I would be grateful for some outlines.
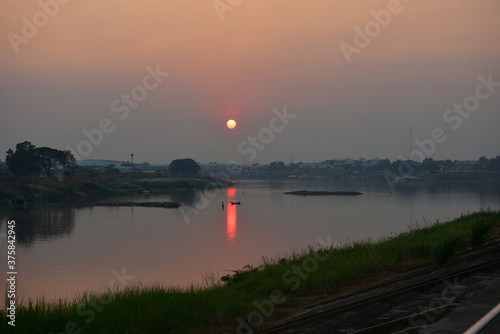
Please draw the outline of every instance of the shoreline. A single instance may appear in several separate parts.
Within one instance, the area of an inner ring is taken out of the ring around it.
[[[386,183],[388,182],[384,171],[372,172],[362,172],[356,173],[352,172],[338,173],[334,173],[320,172],[312,170],[303,175],[294,174],[295,177],[290,177],[291,172],[255,172],[250,174],[246,177],[236,177],[237,180],[285,180],[296,181],[321,180],[352,181],[375,182],[381,182]],[[469,171],[467,172],[439,172],[422,175],[416,175],[418,180],[414,184],[429,184],[439,182],[457,184],[489,184],[491,183],[500,184],[500,172],[494,171]],[[400,175],[395,174],[391,174],[389,179],[394,178]]]
[[[69,176],[55,176],[40,178],[14,178],[0,179],[0,210],[2,201],[9,200],[17,196],[25,198],[32,203],[49,204],[65,204],[90,202],[132,193],[141,193],[143,189],[148,189],[152,192],[174,192],[210,188],[227,188],[232,186],[233,182],[207,176],[180,177],[167,175],[163,176],[143,174],[101,174]],[[473,172],[447,173],[435,173],[422,176],[415,182],[401,182],[396,185],[396,190],[417,187],[454,186],[488,186],[500,184],[500,172]],[[382,172],[359,173],[318,175],[313,174],[306,178],[289,178],[287,173],[283,174],[266,172],[245,177],[234,176],[234,181],[285,181],[296,182],[319,181],[334,181],[344,183],[363,183],[367,184],[374,183],[386,184],[389,190],[390,185]]]
[[[304,196],[355,196],[362,195],[362,193],[361,192],[349,191],[317,191],[299,190],[301,191],[296,191],[284,192],[283,194],[293,195]]]
[[[95,175],[63,176],[54,176],[47,178],[16,178],[0,180],[0,204],[15,197],[22,197],[34,204],[70,204],[92,202],[132,193],[140,193],[145,190],[156,192],[188,191],[197,189],[226,188],[232,186],[231,182],[216,178],[204,176],[185,177],[181,176],[164,176],[137,174],[118,174],[114,175],[94,174]]]

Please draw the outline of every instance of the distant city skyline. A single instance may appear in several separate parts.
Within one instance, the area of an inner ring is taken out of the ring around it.
[[[357,159],[347,157],[345,158],[334,158],[317,161],[295,161],[273,160],[269,162],[261,163],[256,163],[256,162],[248,164],[268,165],[274,162],[282,162],[286,165],[295,164],[295,165],[304,164],[320,164],[328,162],[336,161],[340,161],[342,162],[351,160],[356,162],[365,161],[380,161],[389,160],[391,163],[399,160],[392,160],[388,158],[380,157],[367,158],[361,157]],[[91,166],[97,162],[118,163],[133,164],[130,160],[96,159],[85,159],[76,161],[79,165],[86,166]],[[236,161],[229,162],[217,161],[198,161],[194,160],[198,163],[204,165],[214,164],[223,165],[228,165],[232,164],[241,165],[245,165],[245,163],[240,163]],[[172,161],[156,163],[151,163],[147,161],[134,161],[134,165],[140,166],[138,165],[148,164],[152,166],[164,166],[169,165]],[[480,157],[476,159],[467,159],[463,160],[453,159],[432,159],[438,161],[442,161],[449,160],[453,162],[455,161],[459,162],[466,161],[478,162]],[[415,162],[419,162],[421,161],[411,160]],[[491,159],[495,158],[497,157],[491,157]],[[490,157],[485,157],[489,159]]]
[[[459,1],[452,0],[390,1],[315,1],[304,0],[248,1],[222,8],[215,6],[213,0],[155,1],[127,2],[111,0],[105,2],[48,0],[4,2],[0,4],[0,147],[0,158],[4,162],[7,150],[24,141],[61,150],[71,149],[77,158],[127,161],[134,152],[134,160],[152,163],[167,163],[178,158],[190,158],[199,161],[267,163],[290,160],[309,162],[336,158],[385,157],[393,161],[409,155],[409,128],[412,123],[413,151],[420,158],[469,160],[500,155],[500,45],[498,41],[500,2],[495,0]],[[233,118],[237,125],[231,131],[225,124]]]

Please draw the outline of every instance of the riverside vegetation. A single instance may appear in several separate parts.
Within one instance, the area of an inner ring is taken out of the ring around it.
[[[156,284],[145,286],[141,284],[124,288],[118,291],[106,291],[84,294],[75,298],[50,302],[43,299],[33,300],[19,300],[16,315],[16,333],[219,333],[252,332],[294,313],[299,307],[333,298],[363,286],[381,281],[422,264],[444,263],[452,259],[455,252],[479,245],[499,236],[500,224],[500,211],[482,210],[445,223],[438,222],[412,226],[406,232],[376,241],[370,240],[351,242],[341,246],[310,247],[299,253],[293,253],[285,258],[265,259],[257,266],[249,265],[217,280],[213,274],[205,276],[205,283],[187,287],[163,286]],[[7,333],[8,319],[4,308],[0,314],[2,333]]]
[[[5,179],[0,180],[0,200],[7,200],[19,195],[31,201],[42,202],[58,202],[72,200],[87,200],[110,197],[130,192],[138,192],[144,189],[150,189],[157,191],[183,190],[212,188],[225,188],[232,185],[229,181],[218,178],[199,176],[184,176],[156,175],[125,173],[118,174],[93,174],[69,176],[32,177]]]

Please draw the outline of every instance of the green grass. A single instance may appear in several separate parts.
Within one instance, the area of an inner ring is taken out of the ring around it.
[[[75,299],[53,303],[39,300],[35,303],[25,302],[16,310],[16,333],[59,333],[63,332],[100,333],[235,333],[240,319],[246,319],[259,310],[256,305],[264,306],[262,319],[267,323],[284,317],[299,306],[332,297],[388,277],[392,274],[432,261],[433,251],[437,245],[448,240],[460,240],[454,251],[469,248],[475,226],[486,224],[491,227],[486,234],[482,229],[480,235],[485,238],[493,237],[500,226],[500,212],[490,211],[481,211],[466,215],[446,223],[427,223],[422,226],[412,226],[407,232],[376,241],[370,240],[349,243],[340,247],[311,247],[299,253],[293,253],[286,257],[270,259],[264,257],[260,266],[246,266],[225,277],[225,283],[217,282],[208,276],[204,286],[191,286],[187,288],[167,287],[158,285],[129,287],[120,291],[86,294]],[[2,333],[8,333],[6,313],[4,309],[0,314],[0,329]]]

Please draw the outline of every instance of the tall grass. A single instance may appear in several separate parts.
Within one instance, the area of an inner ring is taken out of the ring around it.
[[[16,310],[16,333],[58,333],[62,332],[105,333],[234,333],[240,319],[248,320],[249,315],[258,310],[256,305],[272,298],[273,294],[280,292],[281,301],[273,306],[271,314],[264,316],[266,322],[278,319],[291,310],[303,304],[303,300],[311,301],[343,293],[368,283],[373,283],[382,278],[388,273],[412,268],[418,265],[431,262],[432,249],[440,242],[453,239],[462,240],[461,249],[469,248],[473,227],[482,222],[487,222],[493,231],[500,227],[500,212],[483,211],[463,216],[447,223],[428,223],[423,226],[413,226],[407,232],[375,241],[371,240],[352,242],[342,246],[310,247],[299,253],[293,253],[283,258],[264,259],[259,266],[247,266],[225,277],[224,282],[213,283],[208,286],[191,286],[187,288],[167,287],[156,284],[144,287],[134,286],[122,290],[83,295],[77,298],[53,303],[39,300],[35,303],[25,303]],[[1,321],[0,328],[2,333],[8,333],[6,313],[3,309],[0,317]],[[490,232],[489,237],[496,236]]]

